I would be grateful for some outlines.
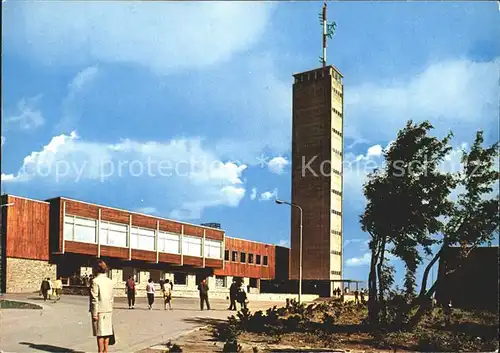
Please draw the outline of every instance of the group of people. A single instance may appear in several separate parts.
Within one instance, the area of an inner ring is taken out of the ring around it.
[[[42,295],[44,300],[45,301],[50,300],[52,296],[53,297],[55,302],[61,298],[63,284],[62,286],[62,279],[60,278],[57,279],[52,282],[50,278],[49,277],[42,280],[40,288],[40,295]]]
[[[171,301],[172,303],[172,297],[173,285],[168,278],[166,281],[160,281],[160,286],[164,303],[164,309],[167,310],[167,306],[172,311]],[[136,285],[133,276],[129,276],[126,282],[126,286],[125,290],[127,295],[129,309],[135,309]],[[155,298],[156,291],[153,279],[150,278],[146,286],[146,290],[148,301],[148,309],[152,311]]]
[[[361,288],[362,289],[358,291],[357,289],[353,292],[354,296],[354,300],[356,304],[365,304],[366,302],[365,295],[367,294],[365,289]],[[339,286],[333,291],[334,296],[341,297],[342,297],[342,292]],[[345,294],[349,294],[349,289],[350,288],[346,287],[343,293]]]
[[[229,295],[230,305],[228,309],[229,310],[237,311],[236,303],[238,302],[242,309],[246,309],[248,302],[247,293],[247,289],[243,282],[244,281],[234,279],[230,287],[230,291]]]

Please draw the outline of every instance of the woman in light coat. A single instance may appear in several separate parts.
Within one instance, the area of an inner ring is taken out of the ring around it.
[[[112,322],[113,300],[113,281],[106,276],[107,266],[105,262],[101,260],[98,260],[93,269],[94,275],[90,290],[90,309],[92,320],[93,335],[97,337],[98,353],[107,353],[110,339],[114,334]]]

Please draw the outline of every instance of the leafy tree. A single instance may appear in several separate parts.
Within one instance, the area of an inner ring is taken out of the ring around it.
[[[476,247],[493,239],[498,230],[499,224],[499,200],[498,189],[494,191],[494,185],[498,185],[500,175],[495,164],[499,156],[499,146],[498,142],[489,147],[483,147],[484,139],[482,131],[477,131],[474,142],[469,151],[463,149],[461,159],[463,170],[454,175],[459,189],[463,190],[452,204],[450,215],[446,220],[439,240],[440,248],[426,267],[423,274],[421,288],[418,299],[419,310],[412,320],[412,324],[416,324],[422,316],[439,284],[440,277],[427,289],[429,273],[432,267],[443,255],[449,246],[461,246],[461,260],[455,268],[448,269],[444,276],[449,275],[461,267],[461,264]]]
[[[416,125],[410,120],[399,133],[396,140],[384,154],[385,166],[380,170],[376,170],[370,174],[367,182],[364,186],[364,193],[367,200],[365,211],[360,220],[363,230],[369,233],[371,237],[370,245],[371,259],[368,283],[369,287],[369,317],[372,324],[384,323],[386,316],[385,299],[390,282],[387,277],[392,278],[391,272],[385,264],[388,253],[401,258],[405,264],[407,272],[405,284],[407,293],[410,297],[414,293],[416,269],[423,260],[418,249],[422,248],[429,255],[434,241],[430,235],[440,230],[443,226],[439,218],[448,215],[451,210],[451,205],[447,198],[454,186],[454,180],[451,176],[441,172],[439,166],[451,148],[448,144],[451,137],[451,133],[441,140],[427,135],[433,127],[428,121]]]
[[[408,304],[402,306],[410,311],[412,302],[418,309],[409,323],[415,325],[427,308],[431,297],[439,284],[440,277],[428,288],[428,276],[432,267],[443,255],[450,246],[460,246],[462,250],[462,260],[466,259],[473,249],[485,242],[493,239],[499,227],[499,204],[498,189],[493,196],[493,187],[500,175],[494,164],[499,155],[498,143],[488,147],[483,147],[483,133],[479,130],[470,151],[462,150],[463,171],[456,173],[441,171],[441,163],[451,149],[449,145],[451,132],[442,140],[428,135],[433,126],[428,121],[417,125],[410,120],[399,133],[396,140],[384,154],[385,166],[371,173],[363,189],[368,202],[360,220],[363,230],[370,234],[371,260],[369,278],[369,318],[372,323],[385,323],[387,319],[386,300],[388,289],[392,283],[392,271],[387,265],[386,255],[390,254],[401,259],[405,265],[405,299]],[[414,301],[417,269],[423,263],[422,252],[428,256],[434,256],[425,269],[418,297]],[[461,190],[455,202],[451,199],[451,192]],[[432,245],[439,245],[439,250],[433,255]],[[460,268],[460,261],[457,268],[449,269],[445,276]]]

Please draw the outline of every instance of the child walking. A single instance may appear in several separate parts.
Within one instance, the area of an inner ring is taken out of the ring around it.
[[[163,286],[162,287],[163,296],[164,300],[164,309],[167,310],[167,303],[170,311],[171,310],[172,310],[171,304],[172,296],[172,286],[169,279],[166,279],[166,280]]]

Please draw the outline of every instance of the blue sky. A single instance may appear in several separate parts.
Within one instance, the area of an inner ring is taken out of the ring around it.
[[[321,51],[320,2],[225,2],[182,3],[128,2],[6,2],[2,4],[3,18],[2,108],[3,112],[2,191],[34,198],[50,198],[58,195],[195,222],[220,222],[228,235],[279,244],[288,242],[290,230],[290,210],[271,201],[276,197],[290,198],[291,74],[317,67]],[[439,136],[452,129],[455,135],[454,148],[472,140],[476,129],[485,129],[488,142],[498,141],[498,69],[500,61],[500,13],[496,2],[338,2],[328,4],[329,19],[337,21],[337,32],[328,49],[328,62],[339,68],[345,76],[345,157],[348,162],[359,161],[363,170],[348,170],[345,175],[344,242],[345,278],[367,278],[366,235],[359,230],[358,217],[365,206],[361,191],[367,164],[380,163],[380,153],[408,119],[431,119]],[[459,158],[456,150],[450,157],[450,166],[455,166]],[[188,164],[199,169],[188,175]]]

